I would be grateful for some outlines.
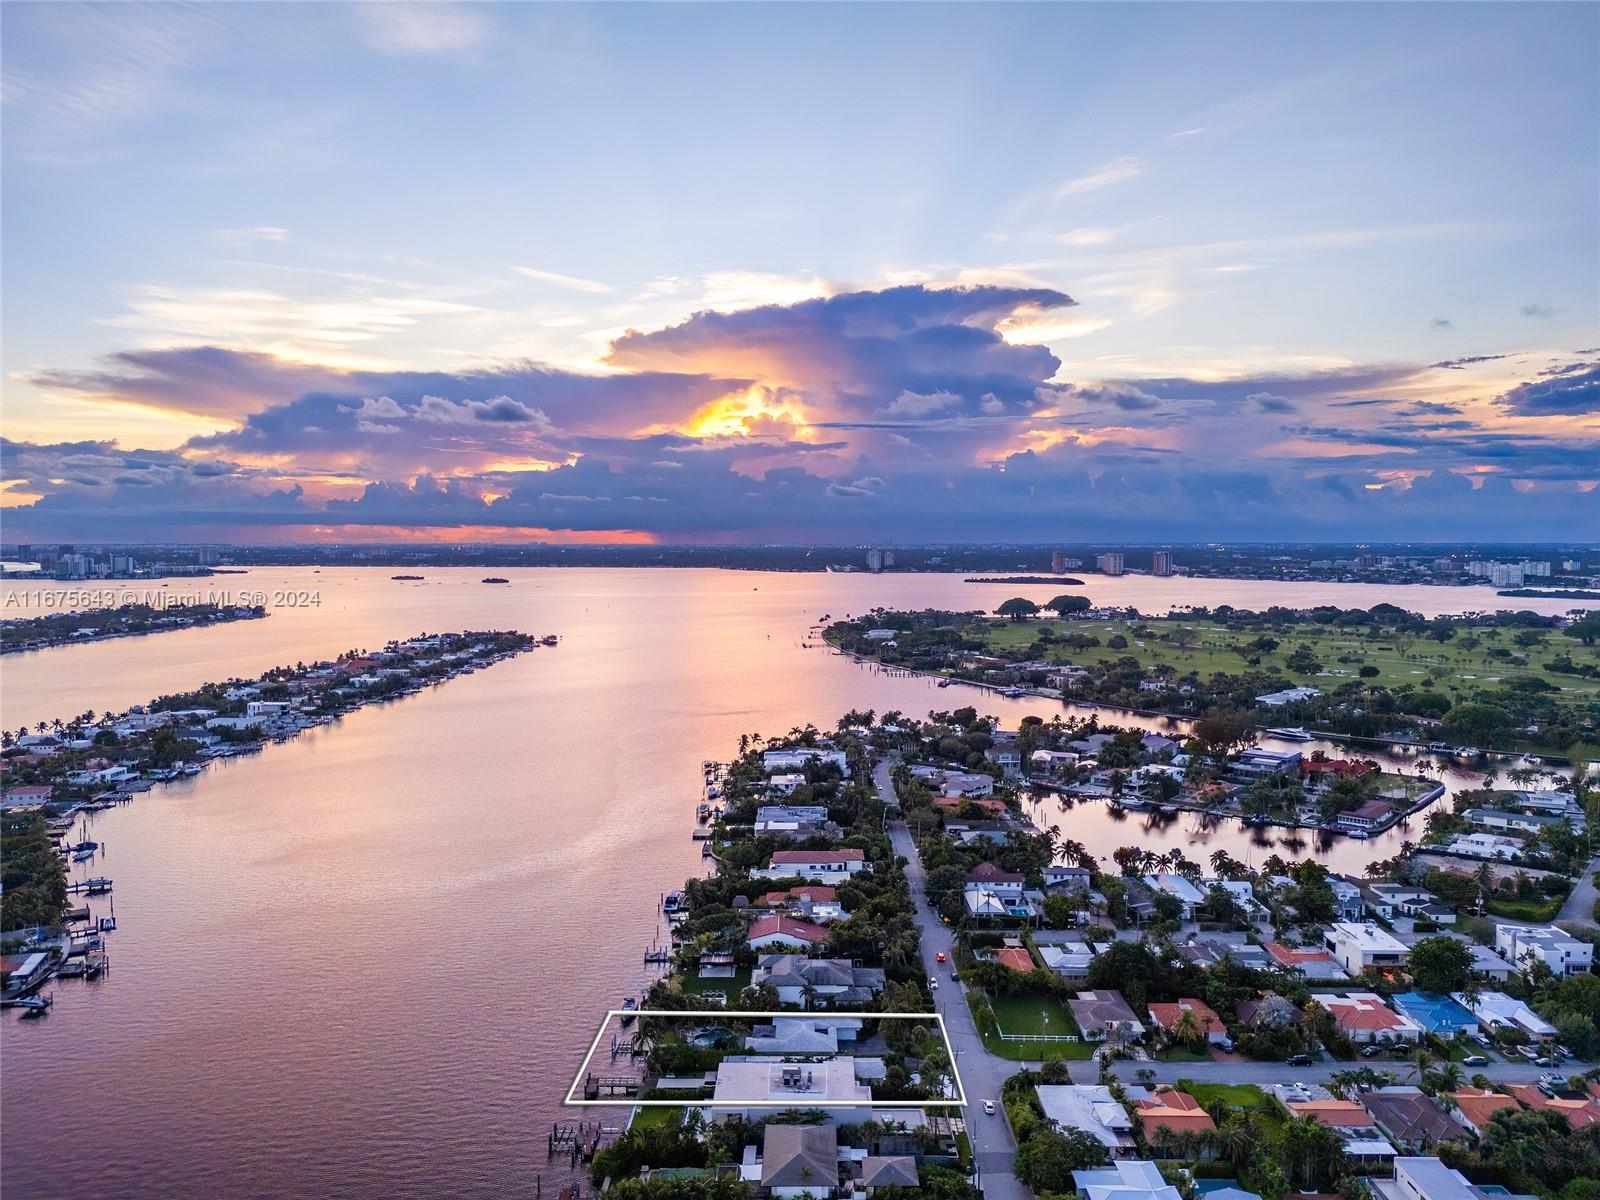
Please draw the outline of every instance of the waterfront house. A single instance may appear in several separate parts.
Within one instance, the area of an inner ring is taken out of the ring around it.
[[[763,769],[766,774],[802,772],[808,764],[830,764],[838,768],[841,774],[847,778],[850,774],[846,755],[843,750],[808,747],[790,748],[763,752]]]
[[[826,806],[763,805],[757,808],[753,832],[756,837],[766,836],[789,841],[797,841],[820,837],[835,839],[842,835],[839,827],[829,821]]]
[[[711,1107],[715,1116],[722,1118],[738,1116],[750,1121],[762,1120],[786,1108],[822,1111],[829,1120],[840,1124],[863,1120],[871,1101],[870,1087],[858,1079],[855,1057],[842,1055],[820,1061],[790,1062],[780,1057],[739,1055],[723,1058],[717,1067]]]
[[[1296,1119],[1310,1119],[1325,1127],[1352,1134],[1373,1129],[1375,1125],[1372,1115],[1361,1105],[1353,1101],[1338,1099],[1290,1101],[1284,1105]]]
[[[1398,1042],[1416,1043],[1422,1037],[1422,1028],[1414,1020],[1388,1007],[1378,995],[1368,992],[1353,992],[1337,995],[1320,995],[1316,997],[1332,1016],[1336,1025],[1356,1045]]]
[[[1565,816],[1533,812],[1514,812],[1491,808],[1471,808],[1461,815],[1472,824],[1486,830],[1523,834],[1537,834],[1548,828],[1562,828],[1569,824]]]
[[[7,809],[34,807],[48,802],[51,798],[53,788],[48,785],[21,785],[7,788],[0,799],[0,807]]]
[[[1077,763],[1080,756],[1072,752],[1040,749],[1032,752],[1029,758],[1031,769],[1038,775],[1057,776]]]
[[[771,954],[761,956],[752,974],[752,986],[770,984],[775,988],[781,1004],[861,1009],[869,1006],[886,985],[884,969],[859,966],[846,959],[809,958],[799,954]]]
[[[1520,839],[1482,832],[1464,834],[1457,834],[1446,844],[1445,849],[1452,853],[1468,857],[1506,861],[1512,861],[1519,857],[1524,849]]]
[[[1173,873],[1146,874],[1142,880],[1152,892],[1165,894],[1174,897],[1180,904],[1182,921],[1193,921],[1195,909],[1205,902],[1206,896],[1184,876]]]
[[[1336,922],[1324,934],[1324,948],[1350,976],[1358,976],[1368,970],[1381,971],[1403,967],[1409,960],[1409,948],[1382,928],[1372,923]]]
[[[1254,697],[1257,703],[1267,707],[1278,707],[1312,698],[1321,693],[1317,687],[1303,686],[1290,688]]]
[[[799,850],[774,852],[767,866],[751,872],[753,878],[777,879],[795,877],[826,883],[847,879],[866,868],[864,852],[858,849],[837,850]]]
[[[1300,751],[1273,751],[1257,748],[1243,750],[1231,765],[1235,774],[1250,779],[1290,773],[1297,769],[1302,757]]]
[[[768,782],[769,789],[778,794],[785,795],[791,795],[799,788],[806,785],[807,781],[803,774],[794,773],[790,774],[778,774],[771,776]]]
[[[1090,871],[1080,866],[1054,865],[1045,868],[1043,872],[1043,882],[1047,891],[1088,893],[1092,877]]]
[[[759,918],[750,925],[746,940],[751,949],[761,950],[788,947],[806,949],[826,941],[829,932],[825,927],[794,919],[784,914],[772,914]]]
[[[1390,818],[1393,812],[1393,805],[1389,800],[1375,799],[1363,804],[1352,810],[1339,813],[1335,820],[1335,824],[1341,831],[1367,833]]]
[[[1111,1039],[1124,1041],[1142,1038],[1147,1031],[1119,991],[1110,990],[1080,991],[1067,1004],[1085,1040],[1096,1041]]]
[[[1482,1188],[1473,1184],[1459,1171],[1445,1165],[1438,1157],[1396,1157],[1394,1164],[1394,1178],[1370,1179],[1374,1200],[1488,1200],[1505,1195],[1504,1191]]]
[[[1556,976],[1566,976],[1589,971],[1594,963],[1594,947],[1590,943],[1576,938],[1554,925],[1536,927],[1502,924],[1496,927],[1495,948],[1508,959],[1525,967],[1535,962],[1543,964]]]
[[[836,1055],[842,1044],[857,1041],[864,1022],[859,1018],[841,1017],[784,1016],[774,1018],[770,1024],[756,1025],[744,1040],[745,1049],[756,1054],[779,1055]]]

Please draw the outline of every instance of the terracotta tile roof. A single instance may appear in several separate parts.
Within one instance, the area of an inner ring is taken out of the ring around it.
[[[1323,1000],[1323,1004],[1332,1014],[1336,1022],[1342,1029],[1357,1031],[1383,1031],[1405,1027],[1405,1018],[1380,1002],[1365,1000],[1352,1000],[1330,996]]]
[[[1148,1005],[1149,1014],[1153,1022],[1170,1031],[1176,1027],[1184,1012],[1192,1012],[1202,1034],[1225,1031],[1226,1026],[1220,1016],[1203,1001],[1195,998],[1181,998],[1175,1003],[1152,1003]]]
[[[1530,1108],[1561,1113],[1575,1130],[1600,1123],[1600,1105],[1592,1098],[1564,1097],[1550,1098],[1534,1085],[1520,1084],[1511,1086],[1512,1094]]]
[[[1325,951],[1318,949],[1292,948],[1276,942],[1270,942],[1265,945],[1265,952],[1281,965],[1288,967],[1299,966],[1308,962],[1335,961]]]
[[[1011,970],[1020,973],[1031,973],[1035,967],[1034,961],[1028,950],[1024,948],[1007,947],[998,951],[996,960]]]
[[[1174,1132],[1201,1132],[1214,1131],[1216,1127],[1211,1117],[1192,1095],[1173,1089],[1167,1088],[1157,1091],[1155,1098],[1137,1101],[1136,1114],[1147,1140],[1152,1140],[1158,1130],[1164,1129]]]
[[[1480,1129],[1488,1123],[1494,1112],[1504,1109],[1519,1109],[1519,1105],[1514,1098],[1500,1093],[1468,1087],[1449,1094],[1460,1115],[1476,1128]]]
[[[811,944],[823,941],[828,937],[828,930],[821,926],[793,919],[780,913],[759,918],[751,924],[747,938],[751,941],[778,933],[789,939]]]
[[[778,851],[773,853],[771,860],[773,865],[781,865],[791,863],[831,863],[864,862],[864,851],[857,849],[806,851]]]
[[[1309,1117],[1317,1120],[1319,1124],[1333,1128],[1368,1128],[1374,1125],[1373,1117],[1360,1104],[1345,1100],[1320,1100],[1305,1102],[1291,1102],[1285,1106],[1297,1117]]]

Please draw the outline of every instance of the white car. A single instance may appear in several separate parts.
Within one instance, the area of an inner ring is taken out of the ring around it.
[[[937,990],[939,986],[939,983],[937,979],[931,979],[929,985],[931,990]]]
[[[987,1100],[982,1101],[984,1110],[987,1115],[994,1115],[996,1111],[994,1101],[985,1099]]]

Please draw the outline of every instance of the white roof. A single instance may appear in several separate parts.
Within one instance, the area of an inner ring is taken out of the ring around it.
[[[1330,927],[1329,936],[1349,943],[1364,951],[1391,954],[1408,954],[1408,947],[1379,926],[1371,923],[1337,922]]]
[[[857,1082],[854,1057],[842,1056],[821,1062],[789,1063],[777,1058],[753,1057],[725,1058],[718,1066],[713,1101],[717,1105],[772,1104],[800,1107],[838,1103],[871,1103],[870,1087]]]

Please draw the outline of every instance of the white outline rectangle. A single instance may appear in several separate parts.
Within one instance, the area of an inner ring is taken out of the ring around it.
[[[612,1009],[608,1010],[562,1102],[564,1106],[668,1107],[687,1108],[768,1108],[784,1110],[808,1107],[791,1101],[733,1101],[718,1103],[712,1100],[574,1099],[602,1037],[614,1018],[621,1016],[737,1019],[785,1017],[934,1020],[945,1043],[957,1094],[954,1098],[926,1100],[825,1101],[813,1107],[840,1108],[965,1108],[968,1103],[956,1060],[956,1054],[942,1015],[937,1012],[867,1012],[832,1010],[783,1010],[777,1011]]]

